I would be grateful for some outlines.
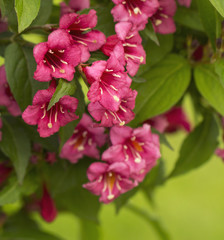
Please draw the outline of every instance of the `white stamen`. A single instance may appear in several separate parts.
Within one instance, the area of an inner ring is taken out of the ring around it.
[[[79,40],[79,41],[76,42],[83,44],[81,45],[89,46],[87,44],[82,41]]]
[[[55,72],[55,68],[52,64],[51,66],[53,70],[53,72]]]
[[[131,47],[137,47],[137,45],[136,44],[124,43],[123,46],[126,47],[124,46]]]
[[[158,26],[162,24],[162,20],[158,19],[155,21],[155,25]]]
[[[68,63],[65,61],[61,59],[60,60],[61,62],[67,65]]]
[[[63,53],[64,53],[65,50],[58,50],[58,52]]]
[[[114,95],[113,97],[116,102],[119,102],[120,99],[118,99],[120,98]]]
[[[124,112],[126,113],[127,112],[126,109],[124,109],[120,104],[120,109]]]
[[[107,69],[104,71],[109,72],[113,72],[113,70],[111,69]]]
[[[117,89],[112,85],[109,86],[114,90],[117,91],[119,90]]]
[[[88,145],[91,146],[92,144],[92,139],[90,139],[92,138],[88,139]]]
[[[48,52],[51,54],[54,54],[54,52],[50,49]]]
[[[64,113],[63,108],[60,104],[60,110],[63,115]]]
[[[121,76],[117,74],[113,73],[115,74],[112,74],[114,77],[121,78]]]

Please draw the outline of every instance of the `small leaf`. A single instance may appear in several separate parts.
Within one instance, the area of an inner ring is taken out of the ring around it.
[[[221,83],[224,89],[224,60],[222,59],[217,60],[214,64],[215,70],[215,71],[218,76]]]
[[[203,122],[199,125],[188,135],[184,141],[180,150],[180,154],[175,167],[171,174],[170,174],[169,178],[181,175],[199,167],[209,160],[212,155],[213,155],[216,148],[218,144],[218,140],[219,130],[217,122],[213,115],[207,114]]]
[[[147,23],[145,30],[144,28],[144,33],[155,43],[159,46],[160,44],[157,36],[155,32],[152,24],[150,20],[148,23],[148,25]]]
[[[136,116],[132,123],[135,126],[140,123],[152,117],[160,114],[166,111],[172,107],[182,97],[188,86],[190,82],[191,78],[191,69],[187,61],[183,58],[179,56],[175,55],[170,55],[156,66],[141,76],[146,79],[146,83],[133,83],[132,85],[138,92],[135,109]]]
[[[5,204],[10,204],[14,203],[18,201],[20,197],[20,192],[18,182],[12,182],[12,183],[5,187],[4,188],[0,193],[0,206],[7,205]]]
[[[0,148],[5,155],[11,160],[13,164],[17,174],[19,183],[22,183],[23,181],[31,154],[31,144],[29,138],[28,138],[24,129],[21,125],[18,120],[12,117],[2,117],[3,121],[2,136],[2,141],[0,141]]]
[[[17,14],[18,24],[18,31],[21,32],[27,28],[28,27],[29,27],[33,20],[37,17],[40,7],[40,0],[31,0],[33,1],[27,0],[15,0],[15,9]]]
[[[76,78],[75,82],[77,87],[75,92],[73,96],[74,97],[78,99],[78,107],[76,111],[76,115],[79,116],[79,119],[76,120],[71,122],[65,126],[61,128],[60,129],[59,133],[60,139],[60,152],[64,144],[72,135],[76,126],[79,122],[80,121],[85,110],[85,103],[84,96],[81,85],[80,84],[78,80]]]
[[[224,1],[222,0],[209,0],[220,14],[222,15],[223,18],[224,16]]]
[[[53,95],[49,104],[47,110],[51,110],[49,109],[56,103],[64,96],[69,95],[69,96],[74,94],[76,89],[76,85],[75,80],[73,80],[70,82],[66,80],[62,79],[60,79],[57,87],[54,94]]]
[[[4,14],[7,18],[9,25],[9,27],[12,31],[17,32],[18,26],[16,14],[14,7],[14,0],[3,0],[4,8]]]
[[[202,95],[219,113],[224,116],[224,105],[219,103],[224,102],[224,88],[218,76],[213,70],[212,65],[201,65],[196,68],[194,74],[197,88]]]

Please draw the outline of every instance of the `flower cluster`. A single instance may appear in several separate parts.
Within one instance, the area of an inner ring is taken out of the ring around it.
[[[160,158],[159,137],[151,132],[149,124],[145,124],[141,127],[134,129],[124,126],[123,128],[114,126],[110,132],[110,138],[112,146],[105,151],[102,155],[102,159],[106,163],[96,162],[90,165],[89,169],[87,171],[88,178],[90,182],[83,186],[94,194],[101,195],[100,200],[105,203],[111,202],[121,194],[129,190],[138,185],[139,182],[143,181],[144,177],[156,163],[156,159]]]

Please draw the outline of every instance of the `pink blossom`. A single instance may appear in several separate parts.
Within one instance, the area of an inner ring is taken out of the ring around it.
[[[170,34],[175,32],[176,30],[175,21],[174,23],[173,16],[175,15],[176,9],[176,4],[175,0],[159,0],[160,7],[159,7],[157,11],[151,18],[151,20],[154,26],[155,31],[161,34]]]
[[[139,0],[124,0],[126,1],[120,0],[112,0],[116,5],[112,10],[111,12],[114,18],[115,23],[116,22],[130,22],[134,25],[137,30],[143,30],[147,22],[149,17],[150,17],[155,13],[159,6],[158,0],[143,0],[145,1]]]
[[[113,127],[110,132],[110,137],[112,146],[104,152],[101,159],[110,163],[117,162],[125,162],[130,168],[130,176],[135,180],[139,182],[143,180],[145,176],[149,171],[156,164],[156,160],[160,158],[161,154],[160,155],[160,150],[159,137],[155,134],[151,133],[150,125],[145,124],[141,127],[134,129],[126,126],[122,127]]]
[[[91,86],[87,95],[89,100],[92,102],[99,102],[103,107],[111,111],[117,111],[121,103],[121,99],[120,92],[123,87],[130,87],[132,81],[124,71],[124,67],[122,66],[114,55],[111,55],[108,61],[97,61],[92,64],[92,66],[84,68],[84,71],[88,81]]]
[[[109,165],[109,164],[106,163],[96,162],[91,164],[87,171],[87,175],[90,182],[82,186],[87,189],[91,192],[96,195],[100,195],[100,201],[105,203],[109,203],[119,196],[119,195],[128,191],[135,187],[138,184],[129,179],[130,172],[129,168],[125,163],[119,162],[113,163]]]
[[[119,107],[118,111],[111,111],[103,107],[99,102],[91,103],[88,106],[88,110],[89,112],[93,117],[96,121],[101,121],[100,126],[111,127],[114,125],[117,125],[122,126],[134,119],[135,115],[132,110],[134,109],[135,105],[135,99],[137,95],[137,93],[135,90],[127,89],[124,88],[121,92],[121,103]]]
[[[11,92],[9,85],[7,81],[5,69],[4,65],[0,67],[0,106],[5,106],[12,116],[17,116],[21,115],[21,111],[18,105]]]
[[[37,68],[34,74],[34,78],[39,81],[51,81],[52,77],[59,78],[63,78],[69,81],[73,79],[75,71],[75,67],[80,63],[81,57],[81,53],[80,49],[76,46],[72,44],[72,40],[70,36],[66,31],[60,29],[51,33],[48,37],[48,42],[44,42],[39,44],[35,46],[33,51],[35,59],[37,63]]]
[[[80,47],[81,51],[81,62],[85,62],[89,59],[90,55],[89,51],[95,51],[101,48],[104,43],[106,42],[106,38],[104,34],[101,32],[97,30],[93,30],[97,23],[97,18],[96,11],[94,10],[90,10],[88,14],[84,14],[80,15],[76,14],[77,13],[66,14],[61,17],[59,25],[61,29],[65,29],[71,36],[73,40],[73,44],[74,44]]]
[[[122,23],[124,22],[116,24],[115,29],[117,35],[108,36],[106,44],[102,47],[102,50],[105,55],[109,56],[114,53],[121,63],[125,62],[127,64],[126,68],[128,73],[132,76],[136,75],[140,65],[146,63],[146,54],[142,45],[141,44],[142,40],[138,32],[136,31],[131,31],[132,24],[130,23]],[[124,55],[117,56],[118,53],[124,53]]]
[[[190,7],[191,3],[192,0],[178,0],[179,4],[183,6]]]
[[[181,128],[187,130],[185,131],[190,132],[191,130],[191,126],[188,119],[186,115],[181,107],[173,107],[172,109],[165,113],[148,120],[145,122],[149,123],[149,124],[160,132],[164,132],[171,133],[176,131]]]
[[[97,148],[98,145],[100,147],[104,145],[106,140],[106,136],[104,133],[105,129],[101,127],[93,127],[93,122],[91,118],[86,114],[83,114],[83,116],[81,120],[77,126],[76,127],[72,136],[64,145],[61,152],[60,157],[68,159],[70,162],[75,163],[85,155],[94,158],[99,159],[99,151]]]
[[[64,2],[60,3],[61,11],[61,16],[65,14],[76,12],[90,7],[90,1],[88,0],[70,0],[68,5],[65,3]]]
[[[36,93],[33,99],[33,105],[28,106],[22,115],[23,120],[28,124],[33,125],[38,125],[38,131],[41,137],[47,137],[53,134],[59,130],[61,126],[65,126],[68,123],[78,118],[75,114],[76,108],[77,110],[78,101],[76,98],[69,96],[65,96],[60,99],[50,110],[47,110],[50,101],[56,89],[56,85],[55,81],[52,81],[50,87],[46,90],[41,90]]]
[[[51,196],[45,184],[43,186],[43,194],[39,204],[41,209],[41,212],[40,212],[43,219],[47,222],[51,222],[55,219],[57,215],[57,210],[54,201]]]

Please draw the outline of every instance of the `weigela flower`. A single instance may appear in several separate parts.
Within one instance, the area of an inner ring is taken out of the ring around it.
[[[0,106],[5,106],[12,116],[17,116],[21,115],[21,111],[18,105],[11,92],[9,85],[7,81],[5,69],[4,65],[0,67]]]
[[[0,186],[2,186],[2,184],[6,181],[10,174],[12,170],[12,168],[8,166],[6,162],[1,162],[0,165]]]
[[[57,210],[54,201],[51,196],[45,184],[43,186],[43,194],[39,204],[41,209],[40,212],[43,219],[47,222],[51,222],[55,219],[57,215]]]
[[[128,89],[123,89],[121,92],[121,103],[119,107],[118,111],[111,111],[103,107],[99,102],[91,103],[88,106],[88,110],[89,112],[93,117],[96,121],[101,121],[100,126],[108,127],[112,127],[113,125],[117,125],[122,126],[134,119],[135,115],[132,110],[134,109],[135,105],[135,101],[137,94],[138,93],[134,90]]]
[[[192,0],[178,0],[179,4],[183,6],[190,7],[191,3]]]
[[[130,22],[134,25],[137,30],[143,30],[147,22],[149,17],[150,17],[155,13],[159,6],[158,0],[112,0],[116,5],[112,10],[111,12],[114,18],[115,23],[116,22]]]
[[[101,32],[97,30],[93,30],[97,23],[97,18],[96,11],[94,10],[90,10],[88,14],[84,14],[80,15],[76,14],[77,13],[66,14],[61,17],[59,25],[61,29],[65,29],[71,36],[73,40],[73,44],[74,44],[80,47],[82,55],[81,56],[81,62],[85,62],[89,59],[90,55],[89,51],[95,51],[101,48],[102,45],[106,42],[106,38],[104,34]]]
[[[88,0],[70,0],[68,6],[66,3],[62,2],[60,3],[61,11],[61,16],[65,14],[76,12],[90,7],[90,1]]]
[[[80,63],[81,59],[81,53],[80,49],[76,46],[72,44],[72,40],[70,36],[66,31],[60,29],[52,32],[48,37],[48,41],[39,44],[35,46],[33,51],[34,57],[37,63],[37,68],[34,74],[34,78],[39,81],[51,81],[52,77],[59,78],[63,78],[69,81],[73,79],[75,71],[75,67]]]
[[[140,65],[146,63],[146,54],[142,45],[141,46],[142,41],[141,37],[137,31],[131,31],[132,25],[131,23],[118,23],[115,27],[116,35],[109,36],[106,43],[102,48],[103,53],[108,56],[109,56],[113,53],[116,57],[116,52],[124,52],[123,60],[121,56],[118,58],[121,63],[126,62],[126,67],[127,71],[131,76],[135,76],[138,70]]]
[[[129,166],[124,163],[118,162],[110,164],[98,162],[96,162],[91,164],[87,171],[87,175],[90,182],[82,186],[87,189],[91,192],[96,195],[100,195],[101,196],[99,200],[105,203],[109,203],[119,196],[119,195],[128,191],[135,187],[138,184],[129,179],[130,173]]]
[[[192,131],[191,130],[191,126],[189,120],[188,120],[186,115],[183,110],[182,107],[173,107],[172,109],[165,113],[148,120],[145,122],[149,123],[149,124],[160,132],[165,132],[170,133],[175,132],[179,129],[184,129],[188,132]]]
[[[106,136],[104,133],[105,128],[99,127],[93,127],[93,122],[91,118],[86,114],[83,114],[83,116],[81,120],[77,126],[76,127],[72,136],[64,145],[61,152],[60,157],[68,159],[70,162],[75,163],[81,158],[85,155],[94,158],[99,159],[99,151],[97,148],[98,145],[100,147],[104,145],[106,140]]]
[[[78,118],[75,114],[78,105],[78,101],[76,98],[69,96],[65,96],[60,99],[50,110],[47,110],[50,101],[56,89],[56,85],[55,81],[52,81],[50,87],[46,90],[41,90],[36,93],[33,99],[33,105],[28,106],[22,115],[23,120],[28,124],[33,125],[38,125],[38,131],[41,137],[47,137],[53,134],[59,130],[61,126],[65,126],[68,123]]]
[[[46,155],[46,160],[47,162],[52,164],[56,162],[57,160],[56,153],[54,152],[48,152]]]
[[[160,158],[161,154],[160,153],[160,148],[159,139],[158,135],[151,133],[150,125],[145,124],[141,127],[134,129],[126,126],[122,127],[113,127],[110,132],[110,137],[112,146],[104,152],[101,159],[110,163],[117,162],[125,162],[129,166],[130,170],[130,175],[133,179],[138,181],[138,182],[142,181],[151,168],[155,166],[156,160]]]
[[[174,23],[173,16],[175,15],[176,9],[176,4],[175,0],[159,0],[160,7],[159,7],[157,11],[151,18],[155,31],[161,34],[170,34],[175,32],[176,30],[175,21]]]
[[[119,107],[121,103],[121,99],[120,92],[123,87],[130,87],[132,81],[124,71],[124,67],[122,66],[114,55],[111,55],[108,61],[97,61],[92,64],[92,66],[84,68],[84,72],[86,76],[88,81],[91,86],[87,95],[89,100],[92,102],[99,102],[102,106],[111,111],[118,111]]]

